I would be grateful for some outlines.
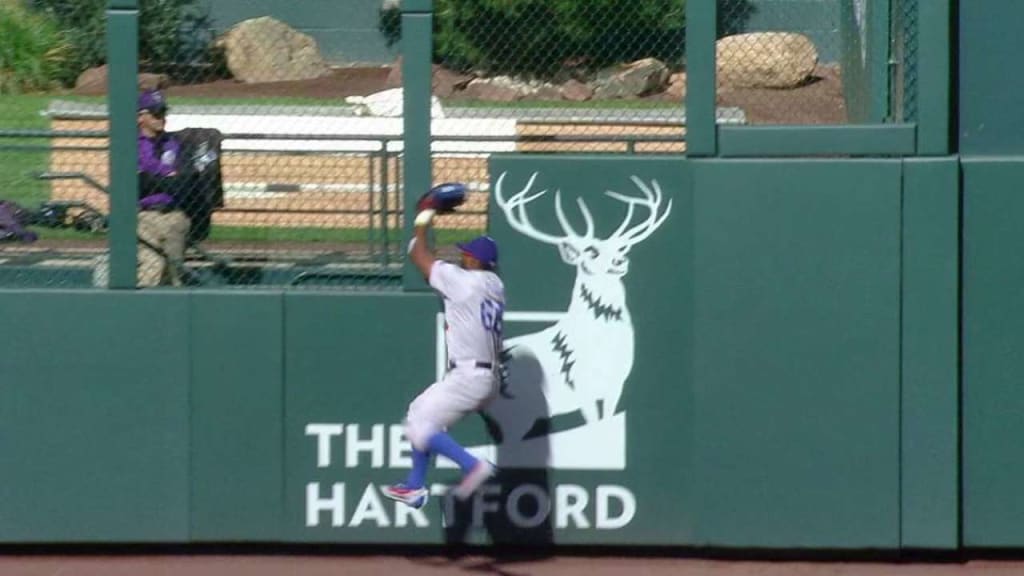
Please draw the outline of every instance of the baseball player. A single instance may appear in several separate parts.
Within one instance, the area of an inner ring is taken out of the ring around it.
[[[412,446],[412,468],[405,482],[386,487],[383,492],[388,497],[418,509],[425,504],[428,496],[425,481],[430,455],[440,454],[454,461],[462,471],[462,480],[452,493],[463,501],[496,472],[493,464],[470,454],[445,431],[465,415],[483,408],[496,394],[499,386],[499,363],[503,334],[502,318],[505,302],[503,282],[494,271],[498,259],[497,246],[489,236],[480,236],[465,244],[458,244],[461,254],[461,267],[436,259],[428,248],[427,231],[437,210],[428,208],[420,211],[415,219],[415,235],[410,244],[409,253],[411,260],[443,299],[448,369],[444,376],[421,393],[409,405],[405,421],[405,434]]]

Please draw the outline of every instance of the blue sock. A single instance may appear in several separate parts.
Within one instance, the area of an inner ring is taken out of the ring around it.
[[[412,468],[405,483],[406,487],[412,489],[418,489],[424,486],[429,460],[429,453],[412,448]]]
[[[465,473],[472,469],[478,460],[474,457],[461,446],[450,436],[444,432],[438,432],[429,439],[428,446],[431,452],[442,454],[456,463],[461,469]]]

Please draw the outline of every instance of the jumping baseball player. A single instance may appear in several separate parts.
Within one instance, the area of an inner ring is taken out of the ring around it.
[[[499,385],[499,363],[503,334],[502,318],[505,302],[503,282],[494,271],[498,257],[496,244],[489,236],[480,236],[465,244],[458,244],[461,254],[461,267],[436,259],[428,247],[427,231],[436,213],[448,213],[430,206],[419,211],[415,221],[415,235],[410,244],[409,257],[443,299],[448,369],[444,376],[421,393],[409,405],[405,421],[405,434],[412,446],[412,469],[404,482],[384,488],[385,496],[419,509],[426,503],[428,495],[425,480],[430,457],[439,453],[457,463],[463,474],[461,482],[452,492],[463,501],[495,473],[495,468],[490,462],[473,457],[445,431],[465,415],[481,409],[496,395]]]

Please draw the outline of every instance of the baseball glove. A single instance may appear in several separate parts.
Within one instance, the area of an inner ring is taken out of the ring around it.
[[[417,203],[417,212],[429,209],[433,210],[438,214],[449,214],[455,212],[456,208],[464,203],[466,198],[466,188],[464,184],[460,183],[443,183],[432,188],[421,196]]]

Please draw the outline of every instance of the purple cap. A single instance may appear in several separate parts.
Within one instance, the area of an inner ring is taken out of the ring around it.
[[[167,105],[166,100],[162,92],[158,90],[147,90],[140,94],[138,102],[138,110],[156,111],[167,110]]]
[[[457,246],[460,250],[470,255],[488,267],[492,267],[497,264],[498,256],[498,251],[497,246],[494,240],[488,236],[480,236],[467,243],[458,243]]]

